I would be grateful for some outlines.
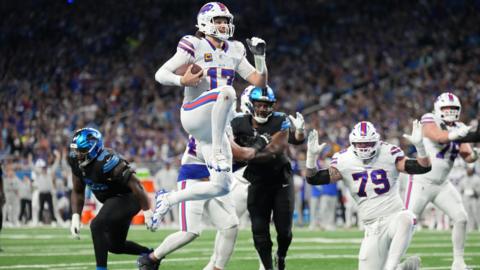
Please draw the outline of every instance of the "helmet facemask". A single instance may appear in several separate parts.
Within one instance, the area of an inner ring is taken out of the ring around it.
[[[253,109],[254,113],[252,114],[255,121],[261,124],[262,124],[266,123],[273,112],[273,107],[274,103],[270,102],[258,101],[254,101],[252,102],[253,106]]]
[[[453,94],[448,92],[440,95],[437,99],[434,104],[434,113],[437,117],[446,122],[455,122],[459,120],[461,111],[461,104],[458,98]]]
[[[225,41],[232,37],[234,33],[235,27],[233,23],[233,15],[229,11],[227,7],[223,4],[218,2],[211,2],[204,5],[200,10],[197,17],[197,26],[198,30],[206,35],[215,37],[216,38]],[[222,18],[226,19],[226,30],[223,34],[219,29],[220,25],[214,21],[218,18]]]
[[[349,136],[350,143],[353,147],[353,151],[357,157],[363,160],[367,160],[373,158],[378,154],[378,150],[380,143],[380,137],[372,123],[365,121],[359,122],[361,123],[356,124],[354,128],[351,132]]]
[[[84,167],[91,163],[92,161],[96,159],[99,154],[103,151],[103,143],[102,136],[100,132],[92,128],[84,128],[76,131],[74,136],[70,145],[71,150],[73,151],[79,163],[79,167]]]
[[[264,88],[258,87],[253,87],[250,92],[249,97],[249,103],[246,104],[247,107],[249,107],[250,112],[257,123],[263,124],[267,122],[269,118],[273,113],[273,107],[276,101],[276,98],[273,89],[268,86]]]

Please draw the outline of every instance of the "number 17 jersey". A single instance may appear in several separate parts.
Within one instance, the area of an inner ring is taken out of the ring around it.
[[[399,172],[396,167],[396,163],[405,157],[404,152],[397,146],[384,142],[380,142],[377,155],[372,159],[365,162],[356,156],[353,150],[353,146],[335,154],[332,159],[330,166],[336,168],[340,173],[345,184],[354,199],[358,204],[358,208],[360,219],[366,223],[371,222],[379,217],[386,216],[403,209],[403,204],[399,192],[399,187],[398,180]]]
[[[199,38],[195,36],[188,35],[181,38],[177,47],[177,52],[183,55],[184,63],[194,63],[200,66],[204,71],[204,76],[199,85],[195,87],[185,87],[184,102],[189,102],[201,95],[202,93],[219,87],[228,85],[232,86],[236,73],[245,79],[255,71],[255,68],[250,64],[246,58],[246,51],[244,46],[241,42],[233,40],[224,41],[221,48],[217,48],[206,38]]]

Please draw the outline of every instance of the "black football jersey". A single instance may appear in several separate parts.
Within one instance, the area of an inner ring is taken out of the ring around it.
[[[290,121],[284,113],[274,112],[267,122],[254,129],[252,125],[252,115],[244,115],[234,118],[231,122],[232,130],[235,138],[235,142],[242,146],[251,146],[256,135],[266,133],[272,136],[276,133],[282,131],[288,131],[290,127]],[[253,183],[258,181],[282,183],[286,181],[281,179],[285,174],[285,170],[291,171],[290,162],[285,153],[282,153],[265,162],[260,163],[250,162],[245,170],[244,177],[248,180]]]
[[[94,161],[82,168],[79,165],[78,159],[76,158],[75,153],[71,151],[68,158],[68,163],[72,169],[72,173],[80,179],[83,185],[88,186],[92,191],[97,199],[102,203],[109,198],[123,194],[131,193],[131,189],[127,185],[128,179],[126,179],[120,175],[114,175],[114,168],[123,162],[127,163],[123,158],[111,149],[104,149]]]

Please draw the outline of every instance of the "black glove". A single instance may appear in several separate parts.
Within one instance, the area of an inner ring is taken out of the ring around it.
[[[266,47],[266,43],[263,39],[255,37],[250,38],[252,39],[246,39],[246,42],[250,51],[255,55],[265,55]]]
[[[254,138],[253,145],[252,143],[251,147],[257,150],[257,152],[263,150],[271,141],[271,135],[267,133],[263,133],[265,134],[258,135]]]

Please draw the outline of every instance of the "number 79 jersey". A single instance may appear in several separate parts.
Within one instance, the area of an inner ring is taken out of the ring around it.
[[[241,42],[233,40],[224,41],[222,48],[216,48],[207,38],[199,38],[195,36],[187,35],[180,39],[177,48],[177,52],[182,54],[185,59],[184,63],[194,63],[202,67],[205,76],[197,87],[185,87],[185,97],[184,102],[188,102],[198,97],[202,93],[222,86],[233,85],[236,73],[245,79],[256,70],[246,59],[246,51],[244,46]]]
[[[432,170],[426,174],[420,175],[415,175],[413,179],[423,181],[435,184],[441,184],[445,182],[459,153],[460,143],[456,142],[441,143],[435,142],[424,136],[423,140],[426,150],[432,164]],[[422,124],[431,123],[435,123],[440,128],[445,128],[450,131],[458,128],[464,124],[460,122],[455,122],[455,126],[442,126],[443,121],[430,112],[422,116],[421,121]]]
[[[398,180],[399,172],[396,167],[396,162],[405,157],[404,152],[397,146],[383,142],[380,142],[378,153],[374,158],[366,163],[355,155],[353,151],[353,146],[335,154],[332,159],[330,166],[336,168],[340,173],[345,184],[354,199],[358,204],[359,217],[365,222],[368,222],[382,216],[386,216],[403,209],[403,204],[399,192],[399,187]]]

